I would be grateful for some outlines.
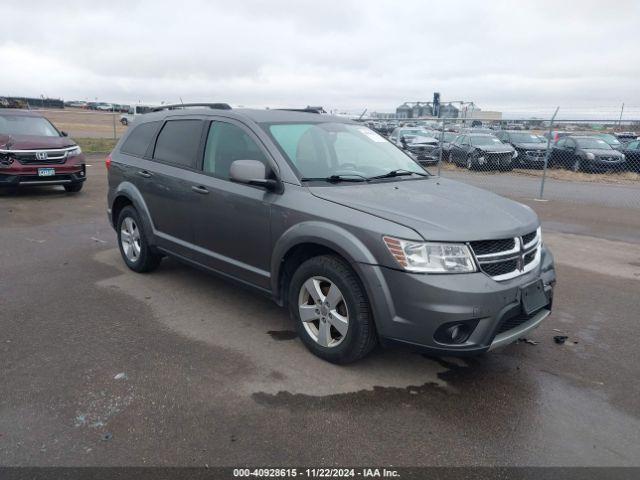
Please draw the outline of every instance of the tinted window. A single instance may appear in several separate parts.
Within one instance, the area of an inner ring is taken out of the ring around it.
[[[630,150],[636,150],[640,146],[640,142],[636,141],[632,142],[631,142],[626,145],[626,148]]]
[[[562,138],[556,142],[558,147],[563,147],[565,146],[567,141],[566,138]]]
[[[146,152],[155,132],[159,122],[150,122],[141,124],[134,128],[125,141],[121,148],[121,152],[132,155],[142,157]]]
[[[212,122],[209,131],[207,139],[203,169],[206,172],[211,173],[218,178],[229,179],[229,171],[232,162],[236,160],[257,160],[263,162],[269,168],[266,156],[253,139],[242,129],[235,125],[223,122]]]
[[[191,168],[196,168],[196,159],[202,131],[202,122],[199,120],[171,120],[166,122],[159,135],[155,146],[154,159],[161,161]]]

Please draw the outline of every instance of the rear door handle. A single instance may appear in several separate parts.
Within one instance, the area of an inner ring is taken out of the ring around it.
[[[193,186],[191,187],[192,191],[193,191],[200,194],[207,194],[209,193],[208,189],[202,186]]]
[[[143,171],[138,171],[137,174],[145,178],[149,178],[152,177],[152,173],[149,172],[145,170],[141,170]]]

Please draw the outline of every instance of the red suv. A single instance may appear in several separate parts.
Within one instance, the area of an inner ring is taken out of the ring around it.
[[[39,113],[31,111],[8,109],[0,109],[0,187],[15,187],[27,185],[62,185],[67,192],[80,192],[86,177],[85,157],[80,148],[65,132],[61,132]]]

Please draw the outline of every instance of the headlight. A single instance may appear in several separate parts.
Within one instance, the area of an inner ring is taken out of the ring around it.
[[[517,150],[514,150],[512,157],[514,159],[518,157],[518,154]]]
[[[82,152],[80,147],[79,146],[75,146],[75,147],[67,151],[67,157],[76,156],[81,154]]]
[[[593,153],[589,152],[587,152],[585,156],[586,158],[590,160],[594,160],[595,159],[595,155]]]
[[[434,273],[461,273],[476,272],[476,267],[469,249],[465,244],[448,243],[414,242],[386,236],[383,239],[389,251],[399,265],[404,269],[411,272]]]

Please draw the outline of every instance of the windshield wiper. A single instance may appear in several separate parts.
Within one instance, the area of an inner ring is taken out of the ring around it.
[[[388,172],[385,174],[369,177],[369,180],[377,179],[390,178],[402,176],[416,175],[425,177],[430,176],[427,172],[423,173],[407,170],[401,169],[397,169]]]
[[[325,177],[305,177],[301,178],[301,181],[324,181],[333,183],[344,182],[365,182],[370,180],[368,178],[357,174],[349,174],[347,175],[332,175]]]

